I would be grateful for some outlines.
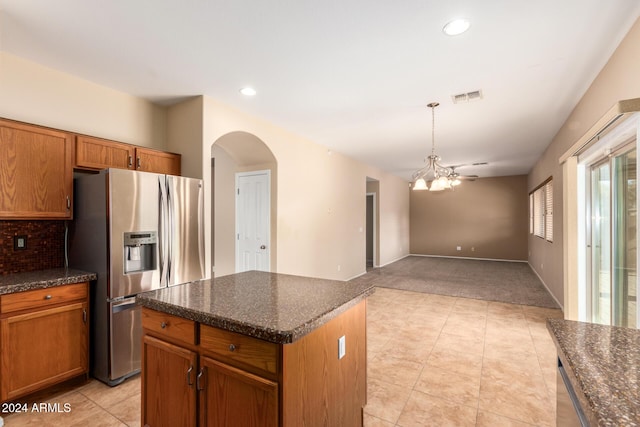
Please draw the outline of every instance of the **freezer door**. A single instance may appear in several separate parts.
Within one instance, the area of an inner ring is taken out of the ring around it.
[[[198,179],[172,176],[167,176],[167,197],[168,203],[170,236],[169,240],[168,267],[168,285],[170,286],[201,279],[205,277],[204,243],[204,202],[202,181]]]
[[[141,307],[137,305],[134,298],[129,298],[116,303],[110,303],[110,321],[111,321],[109,382],[113,383],[117,383],[119,379],[123,379],[140,371],[141,365],[141,336],[142,332],[141,317]]]
[[[134,295],[144,291],[158,288],[160,284],[162,261],[162,251],[160,215],[161,192],[164,191],[165,181],[164,175],[129,170],[109,169],[107,181],[108,186],[109,226],[110,237],[109,258],[110,286],[108,295],[109,299]],[[127,256],[131,256],[136,253],[125,248],[124,233],[140,233],[156,232],[158,238],[157,243],[154,247],[152,256],[156,259],[155,269],[125,273],[125,260]]]

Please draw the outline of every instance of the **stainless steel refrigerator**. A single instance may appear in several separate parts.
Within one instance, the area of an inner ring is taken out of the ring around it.
[[[91,293],[91,371],[93,376],[110,385],[116,385],[140,371],[141,321],[140,309],[134,301],[138,293],[202,279],[205,275],[202,181],[197,179],[117,169],[106,169],[98,174],[81,176],[74,179],[74,220],[69,229],[69,266],[97,273],[97,282]]]

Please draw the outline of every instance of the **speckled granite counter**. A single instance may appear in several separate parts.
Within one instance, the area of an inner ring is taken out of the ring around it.
[[[548,319],[547,326],[557,347],[559,356],[581,404],[583,410],[592,426],[640,426],[640,330],[555,319]]]
[[[58,286],[95,280],[97,278],[96,274],[72,269],[59,268],[57,269],[40,270],[29,272],[12,274],[0,276],[0,295]]]
[[[355,305],[375,291],[372,285],[319,279],[273,273],[251,271],[187,284],[139,294],[137,300],[140,305],[215,327],[281,344],[292,343]]]

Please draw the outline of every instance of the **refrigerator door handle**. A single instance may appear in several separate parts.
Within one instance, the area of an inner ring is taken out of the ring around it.
[[[167,286],[167,241],[166,243],[167,236],[167,232],[166,228],[167,224],[167,205],[166,188],[163,184],[164,176],[158,178],[158,200],[159,206],[158,229],[160,273],[160,287],[164,287]]]
[[[169,229],[167,233],[167,245],[168,249],[167,264],[167,286],[172,283],[172,265],[173,255],[172,250],[173,246],[174,220],[174,215],[173,196],[171,192],[171,177],[167,176],[165,181],[166,185],[166,191],[167,195],[166,200],[166,205],[168,213],[168,223],[167,225]]]

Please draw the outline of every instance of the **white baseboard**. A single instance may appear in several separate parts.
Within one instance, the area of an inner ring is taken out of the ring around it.
[[[407,254],[384,264],[379,266],[374,265],[373,269],[374,268],[380,268],[398,261],[410,256],[410,254]],[[345,281],[349,281],[357,278],[367,273],[366,269],[365,271],[358,274],[350,278],[346,279],[345,280]]]
[[[411,256],[411,254],[407,254],[398,258],[383,264],[378,266],[375,266],[375,268],[383,267],[398,261],[403,259],[409,256]]]
[[[411,254],[407,256],[433,257],[440,258],[464,259],[475,260],[496,261],[507,262],[528,263],[528,260],[517,260],[501,259],[487,258],[467,257],[449,256],[437,255],[415,254]]]
[[[527,262],[534,273],[539,279],[547,291],[558,305],[564,314],[564,309],[563,305],[559,302],[553,293],[552,293],[547,285],[543,279],[538,273],[531,265],[527,260]]]

